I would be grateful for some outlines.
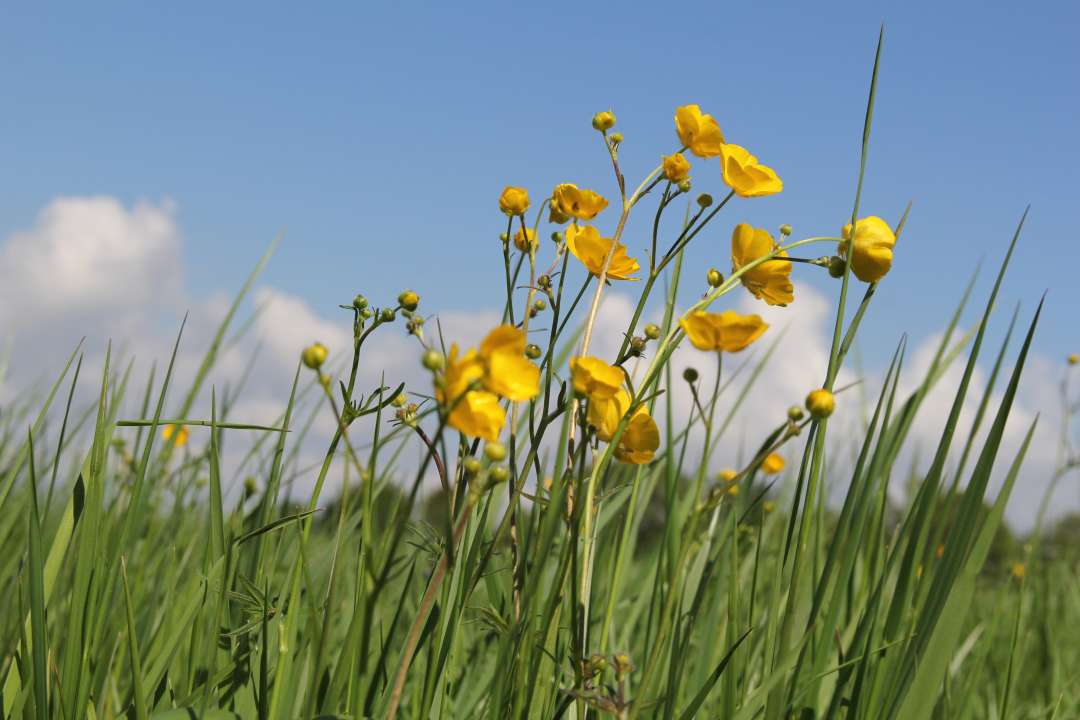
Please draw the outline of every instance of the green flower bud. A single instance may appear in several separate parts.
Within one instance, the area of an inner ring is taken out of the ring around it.
[[[679,182],[678,185],[679,190],[683,193],[689,193],[692,188],[692,179],[688,178]]]
[[[697,381],[699,377],[699,373],[695,368],[691,367],[687,367],[683,372],[683,379],[689,383],[693,383]]]
[[[328,356],[328,351],[326,347],[317,341],[316,343],[304,349],[301,356],[301,360],[306,367],[316,370],[323,365]]]
[[[528,344],[525,349],[525,355],[530,359],[536,360],[541,357],[542,353],[541,349],[538,345],[534,344]]]
[[[353,307],[357,310],[364,310],[368,305],[368,300],[361,294],[357,294],[354,298],[352,302]]]
[[[504,483],[509,479],[509,471],[504,465],[499,465],[497,466],[493,466],[489,471],[489,479],[492,485]]]
[[[395,407],[403,407],[407,402],[407,398],[404,393],[400,393],[392,399],[391,404]]]
[[[790,236],[793,230],[791,225],[785,223],[780,226],[779,231],[782,236]]]
[[[431,371],[435,371],[443,369],[445,366],[445,358],[442,353],[432,349],[428,349],[422,356],[422,366]]]
[[[723,276],[717,268],[710,268],[707,273],[707,282],[711,287],[716,288],[722,284],[724,280]]]
[[[494,441],[496,442],[488,442],[484,448],[484,454],[491,462],[500,462],[505,459],[507,452],[506,447],[500,442]]]
[[[380,313],[379,320],[384,323],[389,322],[393,322],[396,318],[396,313],[394,309],[388,308],[384,308]]]
[[[845,270],[845,260],[838,256],[833,256],[831,259],[828,267],[828,271],[831,277],[835,278],[839,278],[843,277]]]
[[[632,337],[630,344],[630,350],[632,355],[639,356],[643,354],[647,346],[647,340],[642,337]]]
[[[699,195],[697,199],[697,204],[703,209],[710,207],[713,203],[713,198],[710,194],[704,193]]]
[[[655,323],[650,323],[645,326],[644,331],[645,337],[651,340],[659,339],[662,330]]]
[[[532,306],[538,311],[544,311],[547,307],[547,302],[542,298],[537,298]]]
[[[800,406],[794,405],[788,409],[787,414],[789,419],[793,422],[797,422],[801,420],[804,416],[803,410]]]
[[[467,475],[473,476],[479,473],[482,467],[480,461],[473,457],[468,457],[464,459],[462,466]]]

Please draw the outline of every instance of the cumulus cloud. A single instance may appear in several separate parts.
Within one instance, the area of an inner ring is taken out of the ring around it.
[[[0,337],[18,345],[6,383],[0,371],[0,402],[55,371],[80,336],[87,335],[85,377],[92,378],[101,365],[106,340],[111,338],[136,359],[136,378],[145,377],[153,360],[161,367],[167,361],[184,308],[191,310],[177,363],[176,388],[186,388],[231,300],[224,291],[200,301],[190,298],[181,261],[183,239],[172,202],[124,204],[110,197],[58,198],[44,208],[33,225],[0,241]],[[742,354],[724,356],[724,376],[740,375],[720,401],[722,417],[772,343],[779,343],[711,458],[712,469],[744,462],[762,440],[809,391],[821,384],[826,370],[833,319],[832,301],[807,285],[789,308],[771,308],[740,291],[723,305],[759,314],[772,326],[764,338]],[[331,365],[343,366],[350,357],[352,337],[348,314],[332,307],[318,312],[302,298],[265,285],[256,289],[242,315],[255,314],[246,335],[238,339],[230,335],[207,382],[220,390],[244,384],[231,418],[259,423],[274,423],[284,408],[301,348],[318,339],[331,349]],[[1060,399],[1054,362],[1031,356],[997,467],[1006,468],[1036,412],[1045,411],[1010,511],[1010,520],[1022,527],[1030,526],[1056,457]],[[429,379],[418,363],[419,347],[398,322],[373,336],[361,358],[360,387],[368,392],[384,379],[390,387],[402,382],[417,393],[429,392]],[[960,363],[948,371],[928,398],[912,431],[908,453],[897,464],[897,474],[925,471],[942,429],[962,368]],[[858,428],[881,386],[883,367],[841,373],[839,386],[859,380],[862,385],[843,396],[836,416],[833,457],[842,465],[851,448],[843,446],[844,428]],[[501,318],[498,309],[441,312],[426,323],[426,334],[465,346],[474,345]],[[591,351],[602,356],[614,356],[633,311],[634,299],[614,286],[601,304]],[[900,387],[905,394],[925,372],[939,337],[914,342]],[[702,387],[710,387],[716,369],[713,358],[686,345],[673,356],[674,378],[691,364],[700,372]],[[987,354],[973,380],[952,457],[955,461],[986,382]],[[690,416],[693,401],[683,382],[672,390],[677,420]],[[333,430],[333,419],[325,412],[318,415],[312,434],[323,442]],[[312,486],[313,472],[296,479],[297,494]],[[988,427],[1004,386],[1003,377],[991,401]],[[209,414],[208,392],[203,394],[196,414]],[[693,438],[689,458],[700,457],[700,438]],[[93,382],[84,382],[86,401],[94,396]],[[401,462],[407,466],[418,450],[406,452]],[[786,451],[792,459],[802,446],[797,443]],[[894,488],[903,488],[905,477],[893,477]],[[308,404],[319,397],[317,392],[308,392]],[[312,459],[324,449],[311,447]],[[1071,492],[1061,498],[1075,505]]]

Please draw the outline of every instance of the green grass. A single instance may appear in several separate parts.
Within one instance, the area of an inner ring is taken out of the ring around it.
[[[1080,595],[1075,520],[1021,540],[1002,521],[1036,425],[1016,453],[1005,455],[1001,442],[1040,316],[1013,314],[1001,346],[984,348],[1010,258],[1022,245],[1020,220],[970,333],[957,330],[972,301],[974,280],[961,297],[927,371],[916,378],[905,368],[907,341],[900,338],[884,378],[867,378],[865,418],[859,437],[829,435],[829,419],[778,418],[736,478],[737,494],[710,476],[713,457],[783,337],[737,372],[724,359],[714,387],[692,382],[696,409],[685,415],[672,398],[686,386],[667,362],[683,338],[674,299],[685,278],[681,252],[726,202],[708,214],[688,206],[668,253],[652,262],[617,362],[624,362],[644,309],[663,309],[664,322],[635,379],[633,399],[661,421],[662,448],[646,465],[616,463],[611,452],[628,422],[604,445],[576,415],[565,365],[589,333],[583,300],[601,284],[564,287],[570,255],[563,251],[552,264],[539,396],[518,406],[505,464],[484,460],[477,472],[464,469],[481,445],[447,428],[445,410],[428,400],[413,412],[392,404],[401,387],[358,388],[366,339],[396,325],[389,317],[350,304],[355,346],[339,382],[299,367],[276,422],[268,426],[233,417],[234,399],[207,384],[238,309],[270,255],[260,261],[218,330],[193,380],[177,388],[173,357],[141,390],[130,383],[134,368],[107,354],[99,381],[82,377],[82,347],[76,348],[46,393],[18,396],[0,412],[0,572],[6,591],[0,609],[1,718],[482,718],[1068,718],[1080,716]],[[899,466],[923,402],[953,366],[963,369],[926,471],[915,475]],[[875,294],[871,283],[853,303],[857,281],[844,263],[825,386],[832,389]],[[505,249],[505,318],[517,323],[540,291],[535,256],[515,254]],[[318,415],[332,414],[336,428],[316,469],[301,467]],[[881,45],[871,79],[853,219],[859,216]],[[604,135],[626,214],[661,185],[645,183],[628,197],[615,148]],[[761,471],[763,458],[780,446],[799,460],[777,477]],[[433,322],[420,332],[414,315],[390,304],[434,350],[445,346]],[[182,448],[160,431],[173,424],[202,426]],[[735,272],[694,307],[706,307],[740,286]],[[75,387],[96,387],[93,407],[75,407]],[[971,378],[990,352],[990,382],[977,390]],[[662,191],[654,233],[664,208],[683,193],[669,183]],[[907,482],[912,491],[902,505],[890,498],[889,485]],[[314,490],[301,498],[287,492],[298,475]],[[223,462],[226,447],[247,447],[239,464]],[[961,409],[972,400],[979,408],[970,425],[961,422]],[[444,489],[426,495],[421,481],[434,476]],[[495,466],[506,467],[510,482],[494,484]],[[836,239],[810,238],[788,244],[789,249]],[[837,503],[826,502],[826,488],[842,489]],[[835,387],[841,404],[856,395]],[[421,454],[419,469],[401,461]]]

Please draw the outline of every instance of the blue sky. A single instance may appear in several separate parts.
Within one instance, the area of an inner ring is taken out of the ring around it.
[[[478,310],[496,304],[499,280],[497,196],[504,183],[525,184],[537,200],[562,180],[614,193],[609,164],[588,120],[595,110],[613,108],[626,139],[621,158],[632,183],[676,147],[671,113],[679,105],[695,101],[717,117],[729,139],[750,148],[785,179],[784,194],[733,203],[691,249],[690,265],[726,269],[731,227],[740,220],[771,228],[790,222],[798,235],[832,234],[851,212],[863,112],[878,25],[886,23],[886,40],[863,209],[895,220],[909,199],[915,206],[863,340],[864,353],[876,357],[890,351],[901,330],[919,337],[938,330],[977,260],[996,264],[1026,203],[1033,211],[1003,300],[1032,308],[1043,289],[1051,292],[1037,347],[1054,358],[1079,349],[1075,287],[1080,101],[1077,3],[769,3],[660,5],[649,3],[512,6],[508,4],[186,4],[32,5],[6,9],[0,29],[0,238],[33,225],[39,210],[59,195],[110,195],[127,202],[175,200],[188,285],[195,296],[236,287],[272,237],[285,228],[286,240],[266,274],[267,283],[303,298],[326,317],[358,291],[387,300],[407,285],[422,293],[426,309]],[[696,190],[721,192],[716,160],[695,165]],[[800,267],[797,281],[834,292],[825,275]],[[645,247],[643,225],[632,225],[625,238],[633,251]]]

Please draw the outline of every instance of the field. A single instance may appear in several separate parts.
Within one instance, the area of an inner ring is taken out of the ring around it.
[[[1002,232],[989,296],[963,292],[925,374],[908,375],[905,339],[899,337],[887,373],[863,382],[864,424],[829,429],[834,407],[860,400],[838,381],[879,284],[904,257],[904,215],[885,220],[860,204],[882,46],[871,76],[855,196],[838,235],[805,237],[738,224],[723,209],[783,190],[781,178],[694,104],[676,109],[673,153],[642,181],[623,177],[616,116],[599,111],[592,123],[614,178],[602,192],[562,183],[536,203],[522,187],[507,186],[491,209],[503,226],[502,322],[475,348],[458,348],[411,289],[392,300],[343,297],[354,352],[333,357],[318,343],[298,351],[296,378],[273,425],[253,425],[233,411],[238,398],[213,387],[215,364],[235,331],[237,311],[269,257],[263,258],[237,297],[193,378],[179,385],[168,357],[137,387],[127,360],[110,356],[99,377],[88,377],[77,346],[44,391],[23,393],[0,410],[0,718],[769,718],[1080,718],[1080,522],[1069,516],[1019,538],[1004,523],[1004,509],[1023,481],[1026,444],[1006,454],[1002,440],[1043,306],[1025,316],[1001,313],[997,298],[1014,253],[1023,252],[1023,222]],[[800,273],[828,273],[834,278],[835,320],[826,375],[751,448],[742,466],[718,471],[715,450],[738,419],[767,355],[739,372],[730,371],[769,328],[760,317],[727,309],[736,292],[773,306],[797,303]],[[390,331],[412,335],[428,384],[371,386],[358,382],[367,342]],[[924,400],[952,368],[962,369],[925,473],[901,463]],[[612,283],[630,288],[638,304],[616,357],[589,352],[603,295]],[[731,242],[731,266],[702,275],[683,266],[683,251],[705,229]],[[653,227],[650,251],[632,258],[622,234],[631,213],[648,216]],[[691,181],[696,168],[720,162],[724,194],[711,197]],[[1054,485],[1074,470],[1067,380],[1062,450]],[[670,358],[679,346],[692,346],[709,373],[674,372]],[[99,399],[90,408],[74,405],[75,389],[90,385]],[[675,302],[680,286],[702,291],[691,308]],[[988,382],[974,390],[976,363],[992,367]],[[318,438],[317,418],[330,415],[337,430]],[[310,468],[301,449],[318,447],[320,462]],[[961,409],[974,398],[977,415],[961,423]]]

